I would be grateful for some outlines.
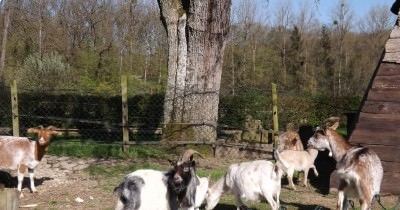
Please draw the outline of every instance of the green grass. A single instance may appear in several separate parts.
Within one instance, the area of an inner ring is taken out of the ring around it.
[[[99,177],[99,176],[108,177],[106,178],[114,177],[120,175],[124,175],[128,173],[142,168],[160,170],[167,170],[168,166],[166,167],[156,163],[140,163],[142,164],[122,165],[124,164],[114,166],[104,165],[93,165],[89,166],[86,170],[89,174],[89,175]]]
[[[48,154],[60,156],[86,157],[105,158],[157,158],[164,158],[167,153],[167,148],[165,147],[150,145],[133,145],[129,147],[127,151],[124,152],[122,149],[122,145],[114,144],[100,144],[92,140],[87,140],[83,141],[76,139],[70,140],[60,140],[52,142],[49,147]]]

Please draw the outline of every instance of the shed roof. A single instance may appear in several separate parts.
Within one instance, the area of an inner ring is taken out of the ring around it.
[[[385,62],[387,62],[400,63],[400,28],[399,26],[395,26],[395,27],[392,31],[388,40],[385,46],[385,53],[382,61]]]

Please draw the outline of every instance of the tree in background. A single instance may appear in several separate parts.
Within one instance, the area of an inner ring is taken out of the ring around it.
[[[334,96],[334,84],[335,80],[333,80],[334,76],[334,61],[332,57],[332,51],[330,35],[329,28],[328,30],[327,26],[323,25],[321,29],[320,40],[319,44],[318,57],[319,57],[317,65],[318,65],[318,73],[319,77],[318,82],[318,87],[320,87],[320,92],[324,93],[325,94],[329,94],[330,96]]]
[[[337,73],[334,77],[337,82],[335,82],[334,89],[335,96],[341,96],[343,87],[342,81],[343,73],[347,70],[348,60],[349,62],[348,56],[349,56],[345,46],[345,41],[346,36],[350,30],[352,22],[353,15],[352,11],[349,6],[347,0],[340,0],[336,8],[333,12],[334,21],[334,25],[336,25],[335,32],[336,44],[337,42],[336,48],[338,53],[337,56]]]
[[[6,50],[8,35],[8,31],[10,23],[10,17],[13,9],[13,5],[12,2],[14,1],[7,0],[3,0],[2,2],[4,10],[4,16],[3,35],[1,47],[0,62],[0,86],[1,88],[4,84],[4,74],[5,62]]]
[[[163,134],[165,140],[193,140],[214,141],[216,137],[219,97],[222,68],[226,38],[229,30],[230,11],[231,1],[203,0],[182,1],[158,0],[161,15],[161,19],[167,32],[168,40],[168,75],[164,106],[164,130]]]
[[[306,84],[306,78],[307,75],[302,71],[305,60],[303,54],[303,41],[298,28],[297,26],[294,26],[292,32],[289,37],[290,43],[288,51],[288,74],[290,79],[288,81],[288,87],[289,89],[300,88],[304,91],[305,89],[304,85]]]

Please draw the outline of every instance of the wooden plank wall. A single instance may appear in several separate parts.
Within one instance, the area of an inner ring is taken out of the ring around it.
[[[358,120],[352,133],[349,140],[352,143],[366,145],[375,151],[381,159],[384,169],[384,176],[381,190],[383,194],[388,194],[400,195],[400,187],[396,183],[400,183],[400,64],[382,62],[377,70],[370,89],[358,116]]]

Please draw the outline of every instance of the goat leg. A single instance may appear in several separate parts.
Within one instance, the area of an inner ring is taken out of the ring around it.
[[[28,168],[28,171],[30,179],[30,183],[31,191],[34,193],[38,192],[37,191],[36,187],[35,189],[34,178],[34,169],[32,169]]]

